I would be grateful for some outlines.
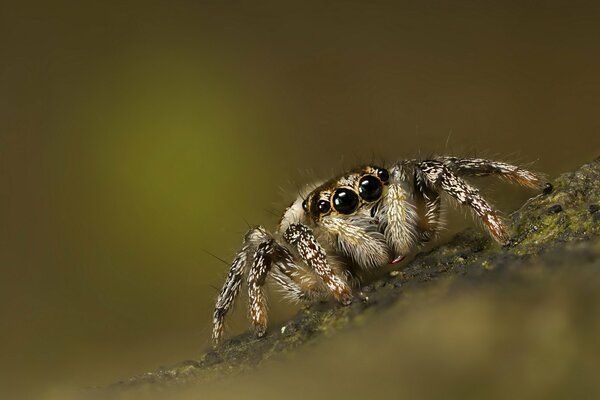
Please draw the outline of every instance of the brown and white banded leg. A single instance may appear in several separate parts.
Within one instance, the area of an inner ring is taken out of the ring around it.
[[[310,229],[305,225],[298,223],[293,223],[285,231],[283,236],[285,240],[296,248],[302,260],[322,279],[326,286],[340,303],[346,305],[350,303],[352,299],[351,289],[347,282],[342,276],[337,274],[330,266],[327,260],[326,254],[324,250],[318,242]]]
[[[476,188],[468,184],[448,169],[442,162],[434,160],[430,160],[417,163],[417,168],[421,170],[424,177],[432,183],[436,187],[448,194],[461,204],[471,207],[482,221],[494,239],[503,244],[507,242],[509,238],[505,227],[502,221],[498,216],[492,206],[484,199]]]
[[[268,320],[265,290],[265,282],[270,275],[288,299],[310,301],[328,297],[333,286],[339,290],[333,295],[337,297],[336,293],[342,293],[341,301],[346,304],[345,298],[350,295],[350,288],[346,297],[339,288],[347,285],[343,279],[339,278],[331,271],[333,278],[330,280],[323,278],[326,268],[317,268],[318,262],[309,263],[305,260],[307,267],[297,264],[289,250],[277,242],[261,226],[247,232],[242,250],[238,253],[233,263],[224,286],[219,296],[214,314],[213,325],[213,339],[215,343],[219,343],[223,333],[223,326],[224,318],[238,296],[247,265],[251,263],[248,273],[249,316],[257,337],[265,335]]]
[[[542,176],[514,165],[501,162],[483,159],[466,159],[454,157],[442,157],[438,159],[444,164],[444,166],[452,172],[458,175],[469,176],[479,176],[496,175],[501,178],[520,185],[533,188],[538,188],[542,186]]]
[[[223,334],[224,326],[224,320],[227,313],[232,307],[239,293],[245,269],[249,256],[250,246],[244,246],[240,252],[236,256],[232,264],[224,285],[219,295],[213,315],[213,325],[212,338],[215,343],[219,343]]]
[[[249,313],[251,322],[258,337],[264,336],[267,325],[267,320],[266,297],[264,291],[264,287],[265,281],[271,269],[276,250],[278,246],[273,238],[260,244],[255,252],[252,266],[249,272],[248,279]]]
[[[224,320],[226,315],[232,307],[239,293],[248,262],[252,260],[252,256],[256,247],[257,243],[268,239],[268,235],[265,229],[261,227],[255,227],[247,232],[245,236],[242,248],[237,254],[233,261],[222,289],[218,297],[213,315],[213,325],[212,338],[215,343],[219,343],[222,337],[224,328]]]
[[[310,268],[294,261],[290,255],[289,259],[281,259],[272,267],[271,276],[277,285],[276,289],[289,301],[294,302],[312,302],[326,299],[332,295],[328,288],[320,277]]]
[[[326,280],[321,278],[316,269],[309,269],[296,263],[290,251],[273,239],[261,243],[257,248],[248,276],[249,312],[251,322],[258,337],[264,336],[267,326],[267,306],[264,286],[269,275],[278,284],[285,297],[292,300],[307,300],[312,301],[328,297],[329,287]]]

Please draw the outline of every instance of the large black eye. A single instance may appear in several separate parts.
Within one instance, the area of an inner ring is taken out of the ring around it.
[[[371,175],[367,175],[362,178],[359,183],[359,193],[361,197],[365,200],[370,201],[374,201],[380,198],[382,191],[382,184],[380,180],[375,177]]]
[[[302,204],[302,207],[306,214],[307,212],[308,214],[308,207],[307,200],[304,200]]]
[[[333,203],[334,209],[340,213],[345,214],[350,214],[355,211],[359,203],[359,199],[357,194],[353,191],[345,188],[341,188],[336,190],[333,196]]]
[[[328,201],[324,200],[319,200],[317,204],[317,207],[319,211],[321,214],[325,214],[329,212],[330,210],[330,204]]]
[[[377,171],[377,175],[380,179],[383,182],[387,182],[389,179],[389,173],[386,169],[380,168],[378,168]]]

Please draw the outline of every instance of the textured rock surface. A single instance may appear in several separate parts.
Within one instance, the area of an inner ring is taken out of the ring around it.
[[[501,248],[494,244],[483,232],[471,229],[456,235],[450,242],[425,253],[418,254],[401,272],[389,274],[383,279],[364,287],[351,305],[345,308],[331,303],[313,305],[303,310],[292,320],[279,327],[272,326],[266,338],[256,339],[249,333],[232,338],[219,347],[209,350],[199,359],[144,374],[113,385],[108,390],[122,393],[134,391],[163,389],[188,382],[203,383],[229,376],[243,374],[272,359],[280,360],[292,357],[302,347],[308,347],[355,327],[365,327],[372,318],[391,306],[410,308],[420,297],[443,286],[447,292],[449,286],[463,287],[467,285],[531,285],[531,281],[542,280],[558,271],[575,271],[573,276],[583,276],[583,281],[598,284],[600,272],[600,247],[597,240],[600,234],[600,159],[596,159],[573,172],[563,174],[539,195],[531,199],[510,217],[511,243]],[[599,315],[599,295],[593,295],[593,306],[586,310],[591,315]],[[600,286],[592,286],[590,293],[599,293]]]

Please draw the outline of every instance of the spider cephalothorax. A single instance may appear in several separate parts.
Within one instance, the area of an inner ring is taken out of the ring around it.
[[[213,340],[218,343],[222,336],[225,315],[231,308],[245,278],[248,286],[249,308],[250,319],[258,336],[265,335],[267,322],[266,301],[263,285],[270,277],[288,299],[298,301],[312,301],[333,298],[344,304],[350,303],[352,298],[351,283],[359,281],[360,272],[400,261],[413,249],[430,241],[441,229],[442,194],[471,209],[496,241],[504,243],[509,240],[503,223],[491,205],[482,197],[477,189],[460,177],[494,175],[528,187],[540,187],[541,177],[531,172],[509,164],[481,159],[466,159],[451,157],[440,157],[429,160],[403,160],[387,168],[376,166],[366,166],[349,171],[320,185],[305,195],[301,195],[286,209],[274,235],[261,226],[250,229],[245,236],[242,247],[233,261],[225,283],[217,301],[213,318]]]
[[[359,209],[369,209],[380,199],[383,192],[383,187],[388,184],[389,178],[389,172],[383,168],[371,166],[367,166],[330,180],[313,190],[302,203],[303,209],[312,219],[314,222],[318,222],[322,219],[332,214],[337,215],[350,215],[360,211]]]

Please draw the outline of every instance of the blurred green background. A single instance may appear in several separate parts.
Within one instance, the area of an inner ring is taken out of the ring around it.
[[[535,161],[534,168],[553,176],[596,157],[600,148],[600,9],[591,2],[409,2],[239,2],[31,2],[0,2],[0,292],[1,394],[16,390],[37,393],[58,388],[105,384],[163,365],[198,356],[209,343],[211,308],[227,267],[204,251],[231,260],[246,228],[246,221],[272,227],[278,214],[294,197],[298,186],[373,158],[389,160],[438,153],[486,156],[524,163]],[[523,190],[496,190],[492,197],[503,210],[511,211],[531,193]],[[246,329],[243,307],[238,308],[229,333]],[[287,316],[294,309],[272,301],[273,320]]]

